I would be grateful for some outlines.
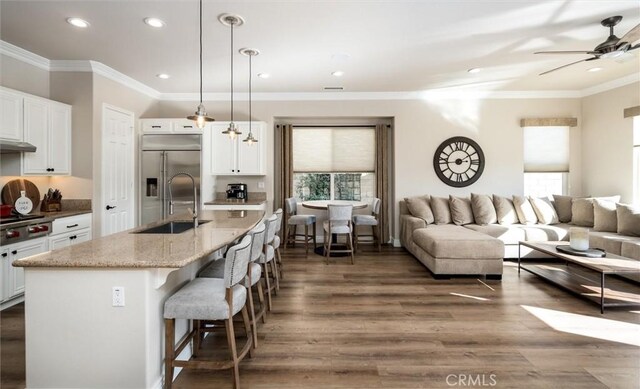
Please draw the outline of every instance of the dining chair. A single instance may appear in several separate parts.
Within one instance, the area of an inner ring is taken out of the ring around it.
[[[381,236],[379,216],[381,205],[381,200],[378,198],[374,198],[371,206],[372,210],[371,215],[354,215],[353,218],[354,249],[357,254],[358,250],[358,245],[364,243],[366,244],[370,243],[376,245],[379,253],[381,250]],[[369,226],[373,229],[371,235],[363,235],[358,232],[358,227],[360,226],[364,227]]]
[[[258,344],[257,331],[257,321],[264,317],[266,310],[266,305],[264,297],[261,275],[262,271],[258,261],[263,255],[263,248],[266,232],[266,228],[264,223],[260,223],[247,233],[252,239],[251,250],[251,255],[246,275],[243,284],[247,290],[247,299],[249,307],[250,319],[250,325],[252,326],[253,340],[253,345],[256,349]],[[213,262],[199,273],[197,277],[212,278],[224,278],[224,271],[226,263],[226,257]],[[257,292],[260,305],[260,309],[256,314],[253,298],[253,291]]]
[[[352,265],[354,262],[354,252],[352,236],[352,221],[353,205],[342,205],[328,204],[328,220],[324,221],[323,225],[324,233],[324,248],[327,265],[332,252],[337,253],[350,253]],[[331,247],[334,245],[332,237],[334,235],[338,236],[341,235],[346,235],[347,248],[345,249],[332,250]]]
[[[232,369],[233,383],[234,388],[239,388],[239,364],[248,353],[251,357],[253,343],[246,304],[247,296],[246,288],[241,283],[245,278],[251,255],[251,247],[252,237],[247,235],[242,239],[240,243],[229,248],[226,254],[223,279],[198,277],[188,283],[167,299],[164,305],[165,339],[165,375],[164,388],[168,389],[172,387],[174,368],[210,369],[215,370]],[[192,355],[196,357],[201,347],[202,332],[201,321],[224,321],[231,359],[224,361],[214,361],[195,358],[185,361],[175,359],[193,339]],[[247,340],[241,351],[237,350],[233,318],[238,312],[242,314]],[[192,321],[192,330],[175,346],[175,319],[186,319]]]
[[[292,197],[285,200],[288,217],[285,232],[285,240],[284,247],[286,251],[287,243],[292,243],[294,247],[296,242],[305,243],[305,255],[308,256],[309,248],[309,243],[312,239],[314,250],[316,246],[316,215],[297,215],[297,200]],[[304,226],[304,235],[297,233],[297,226]],[[308,229],[311,224],[312,228],[312,235],[310,238]],[[302,238],[303,240],[297,239]]]

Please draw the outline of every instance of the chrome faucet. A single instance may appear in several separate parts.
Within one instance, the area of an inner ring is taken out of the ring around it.
[[[192,182],[193,188],[193,210],[192,215],[194,224],[194,228],[198,227],[197,202],[197,197],[195,180],[193,176],[187,173],[179,172],[174,175],[168,180],[169,202],[169,214],[173,216],[174,208],[173,208],[174,204],[172,196],[172,182],[175,177],[180,176],[186,176],[190,178]]]

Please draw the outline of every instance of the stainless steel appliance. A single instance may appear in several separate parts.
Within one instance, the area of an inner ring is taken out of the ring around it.
[[[40,215],[27,215],[19,217],[15,216],[0,219],[0,245],[7,245],[41,237],[49,234],[51,230],[51,219]]]
[[[227,200],[246,201],[248,197],[247,185],[242,183],[235,184],[228,184],[226,192]]]
[[[140,190],[141,202],[141,223],[145,224],[164,219],[169,215],[169,198],[168,179],[179,173],[186,173],[194,177],[197,195],[200,199],[201,151],[201,135],[154,135],[142,135],[141,144],[142,159],[141,164],[141,186]],[[174,178],[172,182],[173,207],[175,213],[186,212],[188,208],[193,208],[193,186],[190,178],[184,174]]]

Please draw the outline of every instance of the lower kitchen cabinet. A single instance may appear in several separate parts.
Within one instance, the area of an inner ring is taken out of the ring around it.
[[[52,232],[48,239],[49,239],[49,249],[53,250],[71,246],[75,244],[91,240],[92,236],[91,227],[91,223],[92,217],[90,213],[55,219],[52,228]]]
[[[90,229],[84,229],[84,230],[62,234],[50,237],[49,240],[49,249],[52,250],[58,249],[70,246],[79,243],[87,241],[91,239],[91,233]]]
[[[2,282],[1,301],[3,309],[22,301],[22,299],[16,299],[24,294],[24,289],[25,285],[24,278],[24,268],[10,266],[13,261],[28,257],[48,251],[48,241],[46,237],[34,239],[19,243],[4,246],[0,252],[2,262],[0,268],[2,272],[0,279]]]

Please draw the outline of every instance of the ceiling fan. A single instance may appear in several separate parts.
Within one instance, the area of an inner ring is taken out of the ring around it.
[[[585,54],[592,55],[592,57],[573,62],[547,71],[540,74],[541,76],[555,71],[578,63],[596,60],[602,58],[616,58],[629,51],[640,48],[640,43],[634,46],[633,43],[640,39],[640,23],[625,34],[622,38],[618,38],[614,33],[614,27],[622,20],[623,16],[612,16],[601,21],[602,26],[610,28],[609,37],[603,42],[598,45],[591,51],[541,51],[533,53],[535,54]]]

